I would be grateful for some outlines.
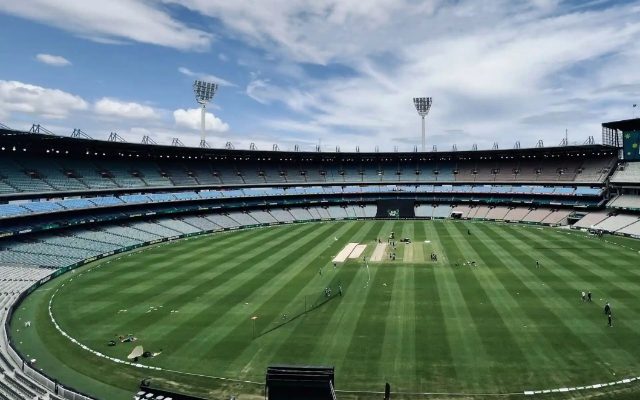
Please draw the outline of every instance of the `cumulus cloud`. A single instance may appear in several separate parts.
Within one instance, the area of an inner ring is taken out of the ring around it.
[[[185,67],[181,67],[177,69],[183,75],[197,79],[202,80],[209,82],[216,83],[221,86],[227,86],[231,87],[236,85],[231,82],[224,79],[218,76],[201,72],[195,72]]]
[[[36,55],[36,60],[45,64],[58,67],[63,66],[67,66],[71,65],[71,62],[65,58],[61,56],[52,55],[48,54],[41,53]]]
[[[621,3],[604,7],[576,7],[552,0],[434,3],[401,18],[397,12],[421,5],[416,2],[378,3],[388,13],[367,18],[356,6],[329,7],[325,14],[328,24],[350,22],[344,29],[321,29],[312,21],[323,14],[314,8],[302,18],[294,12],[296,2],[277,3],[288,12],[268,14],[277,20],[267,26],[255,22],[265,17],[266,10],[248,11],[244,18],[251,18],[252,23],[240,26],[231,21],[225,22],[246,34],[272,38],[262,47],[276,50],[294,60],[323,64],[339,63],[351,67],[353,74],[331,74],[322,78],[311,76],[291,82],[291,75],[283,79],[274,69],[251,81],[246,88],[247,95],[264,105],[282,104],[298,114],[297,123],[308,123],[314,130],[327,129],[330,140],[349,144],[353,140],[344,138],[344,133],[358,134],[369,143],[391,146],[401,137],[409,144],[410,133],[415,132],[414,145],[419,143],[420,122],[411,103],[412,96],[434,96],[434,105],[427,120],[427,141],[449,147],[454,143],[465,146],[476,143],[490,147],[495,140],[511,144],[516,140],[532,146],[539,137],[554,143],[565,128],[581,134],[598,136],[601,122],[605,119],[631,117],[621,112],[620,103],[633,103],[634,88],[640,83],[635,66],[640,63],[640,26],[634,23],[639,8],[637,4]],[[188,4],[204,13],[230,16],[228,8],[242,5],[215,6],[198,0],[189,0]],[[354,26],[371,35],[365,41],[358,31],[350,37],[342,36]],[[602,23],[603,19],[619,21],[615,28]],[[274,116],[275,123],[264,126],[284,127],[278,116]],[[533,116],[546,115],[551,118],[544,124]],[[463,136],[447,135],[452,131],[466,132]],[[275,27],[281,27],[280,36],[273,33]],[[331,3],[323,0],[317,4]]]
[[[199,130],[201,125],[201,111],[198,107],[194,109],[178,109],[173,112],[173,114],[176,126],[188,129]],[[211,131],[219,133],[229,131],[229,125],[213,114],[209,112],[205,112],[205,126],[207,131]]]
[[[0,80],[0,115],[7,116],[14,112],[21,113],[26,113],[53,119],[62,119],[68,117],[71,112],[75,111],[86,110],[89,104],[79,96],[57,89],[46,88],[17,81],[8,81]]]
[[[99,115],[108,117],[112,117],[132,119],[153,119],[159,116],[157,112],[152,107],[137,103],[121,101],[117,99],[107,98],[101,98],[95,103],[94,108],[95,112]]]
[[[553,144],[565,128],[583,135],[598,135],[602,120],[630,117],[630,105],[638,101],[640,50],[639,0],[620,2],[570,2],[555,0],[494,0],[490,1],[394,0],[259,0],[170,0],[150,1],[116,0],[97,6],[71,0],[37,0],[26,2],[0,0],[0,10],[57,26],[103,42],[139,41],[188,50],[205,48],[213,37],[173,18],[168,11],[182,6],[205,17],[201,20],[216,23],[216,32],[238,44],[233,56],[243,71],[258,70],[243,87],[245,95],[259,103],[255,108],[268,113],[266,118],[247,119],[245,131],[261,131],[283,140],[300,137],[297,133],[323,137],[323,141],[353,148],[353,143],[390,148],[399,143],[408,147],[420,143],[420,121],[410,100],[414,96],[432,96],[435,102],[427,119],[427,142],[449,149],[454,142],[461,148],[501,141],[509,145],[520,139],[523,146],[533,144],[540,138]],[[199,128],[199,110],[175,110],[175,126]],[[217,76],[183,67],[178,71],[185,76],[234,84]],[[228,125],[208,113],[208,126],[228,129]],[[223,62],[226,58],[218,50],[210,54]],[[80,20],[77,27],[66,22]],[[601,21],[616,21],[615,27]]]
[[[34,0],[26,1],[0,0],[0,12],[6,13],[33,20],[75,33],[80,36],[101,42],[114,43],[125,41],[132,41],[175,48],[183,50],[202,50],[208,48],[212,40],[212,35],[201,30],[191,28],[173,18],[164,10],[153,2],[130,0],[90,1],[64,0]]]

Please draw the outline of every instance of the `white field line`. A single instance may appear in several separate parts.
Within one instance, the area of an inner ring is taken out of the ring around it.
[[[360,244],[356,246],[351,253],[348,258],[355,259],[360,257],[364,251],[367,246],[366,244]]]
[[[387,243],[378,243],[375,248],[370,260],[373,262],[379,262],[383,259],[386,247],[387,247]]]
[[[336,255],[332,261],[333,262],[344,262],[349,256],[356,246],[358,246],[358,243],[349,243],[338,253],[337,257]]]

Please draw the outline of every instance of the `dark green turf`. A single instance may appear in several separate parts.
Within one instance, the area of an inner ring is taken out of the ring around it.
[[[350,222],[304,224],[220,234],[171,243],[93,265],[51,282],[32,295],[18,312],[12,329],[21,349],[47,371],[89,393],[111,399],[127,399],[140,378],[148,375],[186,391],[213,396],[239,392],[260,397],[261,384],[234,383],[182,374],[189,373],[263,382],[265,367],[272,363],[335,364],[337,390],[378,391],[386,380],[399,392],[477,393],[519,393],[528,389],[544,389],[595,384],[640,375],[640,302],[640,243],[619,237],[606,241],[563,230],[501,224],[445,221],[354,221]],[[143,364],[179,372],[152,372],[116,364],[83,350],[55,331],[45,310],[55,290],[53,314],[63,329],[82,343],[109,356],[124,359],[134,345],[105,346],[115,335],[135,334],[146,349],[163,353]],[[335,269],[330,261],[349,241],[369,244],[364,254],[370,258],[377,237],[386,237],[391,231],[414,240],[410,251],[400,243],[397,262],[369,263],[369,274],[361,260],[351,260]],[[558,396],[565,399],[596,395],[605,398],[631,398],[640,392],[631,385],[610,390]],[[327,286],[335,287],[339,281],[346,291],[310,312],[305,312]],[[605,299],[612,302],[615,315],[614,328],[608,328],[602,310]],[[592,305],[580,302],[579,292],[590,289],[595,296]],[[432,250],[438,254],[439,262],[424,261]],[[17,330],[25,319],[35,321],[31,328]],[[342,392],[341,397],[374,398],[378,395],[349,395]],[[255,338],[251,316],[257,316]],[[475,260],[477,267],[462,266]]]

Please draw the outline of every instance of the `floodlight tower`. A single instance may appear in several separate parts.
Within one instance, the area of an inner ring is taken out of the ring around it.
[[[205,137],[205,122],[206,104],[211,101],[215,94],[217,90],[218,86],[216,83],[207,82],[199,80],[195,80],[193,87],[194,93],[197,101],[201,106],[201,136],[200,147],[207,147]]]
[[[413,99],[414,104],[416,109],[422,120],[422,152],[426,152],[425,133],[425,119],[431,107],[432,103],[432,97],[419,97]]]

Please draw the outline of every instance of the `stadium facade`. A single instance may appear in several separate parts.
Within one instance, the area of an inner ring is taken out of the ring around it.
[[[17,398],[31,398],[49,393],[49,398],[88,399],[72,387],[74,382],[58,382],[37,370],[10,343],[9,321],[14,308],[31,292],[50,279],[96,259],[146,245],[206,233],[250,227],[327,220],[406,217],[424,219],[447,218],[476,219],[572,227],[640,238],[640,163],[624,152],[634,144],[625,142],[624,133],[640,131],[639,119],[603,124],[603,144],[484,151],[361,153],[292,152],[196,148],[140,144],[56,136],[3,129],[0,133],[0,305],[4,327],[0,345],[1,386]],[[402,216],[393,211],[404,208]]]

